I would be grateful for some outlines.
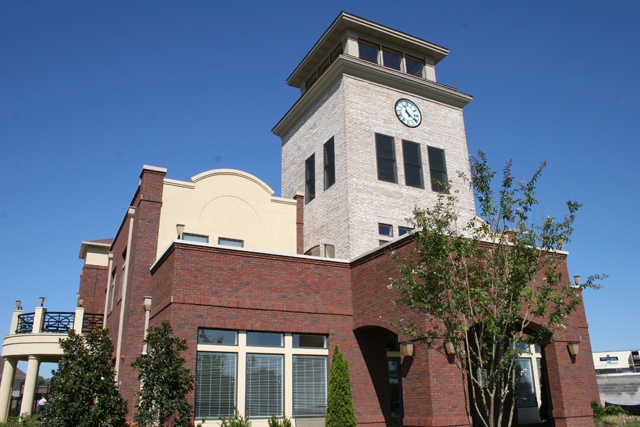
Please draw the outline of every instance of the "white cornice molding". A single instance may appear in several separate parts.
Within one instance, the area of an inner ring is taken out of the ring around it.
[[[398,90],[403,91],[456,108],[462,108],[472,100],[472,96],[463,93],[453,88],[428,80],[411,75],[347,55],[341,55],[309,90],[304,93],[272,130],[275,135],[284,138],[289,130],[301,119],[338,79],[345,74],[362,79]]]
[[[234,176],[248,180],[256,184],[266,191],[271,197],[274,193],[274,190],[269,187],[266,183],[255,176],[251,174],[239,170],[231,169],[213,169],[196,175],[191,178],[191,182],[195,184],[196,183],[207,178],[215,176],[221,176],[225,175],[230,176]]]

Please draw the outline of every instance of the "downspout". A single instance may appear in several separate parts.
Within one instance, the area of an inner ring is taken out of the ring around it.
[[[108,260],[107,281],[105,297],[105,304],[103,314],[104,312],[103,319],[103,324],[102,328],[104,329],[106,328],[108,311],[108,306],[110,298],[110,290],[111,274],[113,258],[113,253],[109,251],[108,256]]]
[[[129,267],[129,261],[132,255],[132,250],[131,246],[134,224],[135,207],[130,207],[128,210],[127,215],[129,219],[129,228],[127,244],[127,256],[125,260],[124,276],[122,283],[122,295],[121,308],[119,320],[119,327],[117,339],[116,354],[116,362],[115,369],[116,373],[115,380],[119,386],[119,376],[121,359],[123,327],[126,301]]]

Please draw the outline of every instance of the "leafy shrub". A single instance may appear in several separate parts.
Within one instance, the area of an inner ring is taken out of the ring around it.
[[[246,420],[238,411],[234,406],[234,413],[233,417],[229,418],[222,416],[219,417],[221,422],[221,427],[251,427],[251,422],[247,414]]]
[[[615,405],[604,407],[596,401],[592,401],[591,404],[594,414],[594,419],[599,420],[606,416],[628,415],[628,413],[624,409],[619,406],[615,406]]]
[[[292,427],[292,424],[290,419],[286,417],[286,413],[280,421],[275,415],[271,415],[271,417],[268,421],[268,427]]]
[[[40,421],[41,415],[37,414],[29,415],[24,414],[20,416],[11,416],[6,423],[0,423],[0,427],[38,427],[42,425]]]

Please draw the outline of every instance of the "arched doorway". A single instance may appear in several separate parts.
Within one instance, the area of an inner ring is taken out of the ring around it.
[[[356,329],[354,333],[362,354],[375,390],[381,412],[388,427],[401,427],[404,415],[402,386],[403,368],[397,334],[385,328],[378,326],[367,326]]]

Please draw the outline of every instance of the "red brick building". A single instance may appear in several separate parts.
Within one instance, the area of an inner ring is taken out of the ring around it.
[[[296,426],[323,426],[330,350],[337,345],[349,362],[356,415],[360,426],[468,426],[461,375],[447,357],[418,343],[412,358],[401,353],[400,344],[409,340],[391,329],[387,322],[416,315],[392,307],[393,291],[388,288],[389,279],[397,274],[390,250],[412,257],[413,247],[406,219],[415,207],[432,205],[449,171],[469,171],[462,110],[472,97],[435,81],[435,65],[449,53],[445,48],[342,12],[289,78],[287,83],[301,89],[301,97],[273,130],[283,141],[282,198],[273,197],[273,191],[256,177],[237,171],[223,170],[205,172],[186,182],[165,178],[166,169],[144,166],[140,182],[113,241],[84,242],[81,256],[86,259],[79,292],[90,311],[103,313],[116,349],[114,356],[118,383],[132,416],[139,383],[130,364],[142,352],[145,329],[168,319],[176,334],[188,340],[187,366],[196,375],[196,390],[188,397],[195,407],[195,417],[212,425],[219,415],[229,415],[234,407],[252,416],[254,426],[263,426],[270,414],[293,416]],[[542,376],[550,414],[556,426],[593,426],[590,401],[599,399],[584,308],[580,306],[568,321],[567,333],[542,349],[532,349],[531,366],[531,405],[519,409],[521,424],[536,421]],[[473,195],[461,186],[462,217],[474,216]],[[568,353],[566,338],[580,335],[580,354],[573,359]],[[561,273],[569,277],[564,263]]]

